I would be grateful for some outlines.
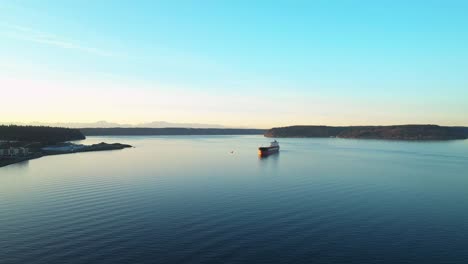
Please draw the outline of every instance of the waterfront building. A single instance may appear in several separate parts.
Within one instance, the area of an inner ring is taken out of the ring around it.
[[[0,156],[9,156],[10,154],[9,149],[5,149],[7,148],[3,149],[0,149]]]
[[[26,156],[30,154],[29,148],[21,147],[9,147],[11,148],[6,148],[0,149],[0,156],[7,157]]]

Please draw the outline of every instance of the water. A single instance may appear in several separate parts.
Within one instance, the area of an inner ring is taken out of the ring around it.
[[[428,142],[400,142],[369,140],[323,139],[281,139],[281,154],[262,159],[258,159],[256,147],[270,141],[260,136],[178,136],[174,137],[90,137],[84,143],[109,142],[127,143],[137,147],[118,151],[84,153],[46,157],[28,162],[0,168],[0,263],[294,263],[466,263],[468,255],[468,141]]]

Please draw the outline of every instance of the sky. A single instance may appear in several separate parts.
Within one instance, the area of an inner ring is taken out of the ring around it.
[[[0,122],[94,122],[100,120],[129,124],[134,124],[162,120],[172,122],[218,124],[223,126],[264,128],[292,125],[371,125],[410,124],[468,125],[468,5],[468,1],[399,1],[333,0],[301,1],[207,1],[160,1],[50,0],[12,1],[0,0],[0,95],[1,101]]]

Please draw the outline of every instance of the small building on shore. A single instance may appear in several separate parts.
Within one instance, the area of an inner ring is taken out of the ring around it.
[[[54,145],[41,148],[42,151],[50,153],[66,153],[79,151],[85,147],[85,146],[80,144],[66,143],[62,143],[60,144]]]
[[[9,149],[0,149],[0,156],[5,156],[9,155]]]
[[[1,148],[0,151],[0,156],[5,157],[11,157],[26,156],[30,154],[29,148],[21,147],[11,147],[7,148]]]

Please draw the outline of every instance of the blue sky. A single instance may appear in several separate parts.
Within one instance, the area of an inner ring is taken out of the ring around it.
[[[468,2],[462,1],[140,1],[0,1],[0,93],[9,98],[2,122],[89,122],[99,120],[127,123],[154,121],[215,123],[230,126],[266,127],[298,124],[315,124],[338,125],[428,123],[447,125],[468,125]],[[24,107],[15,107],[17,100],[24,101]]]

